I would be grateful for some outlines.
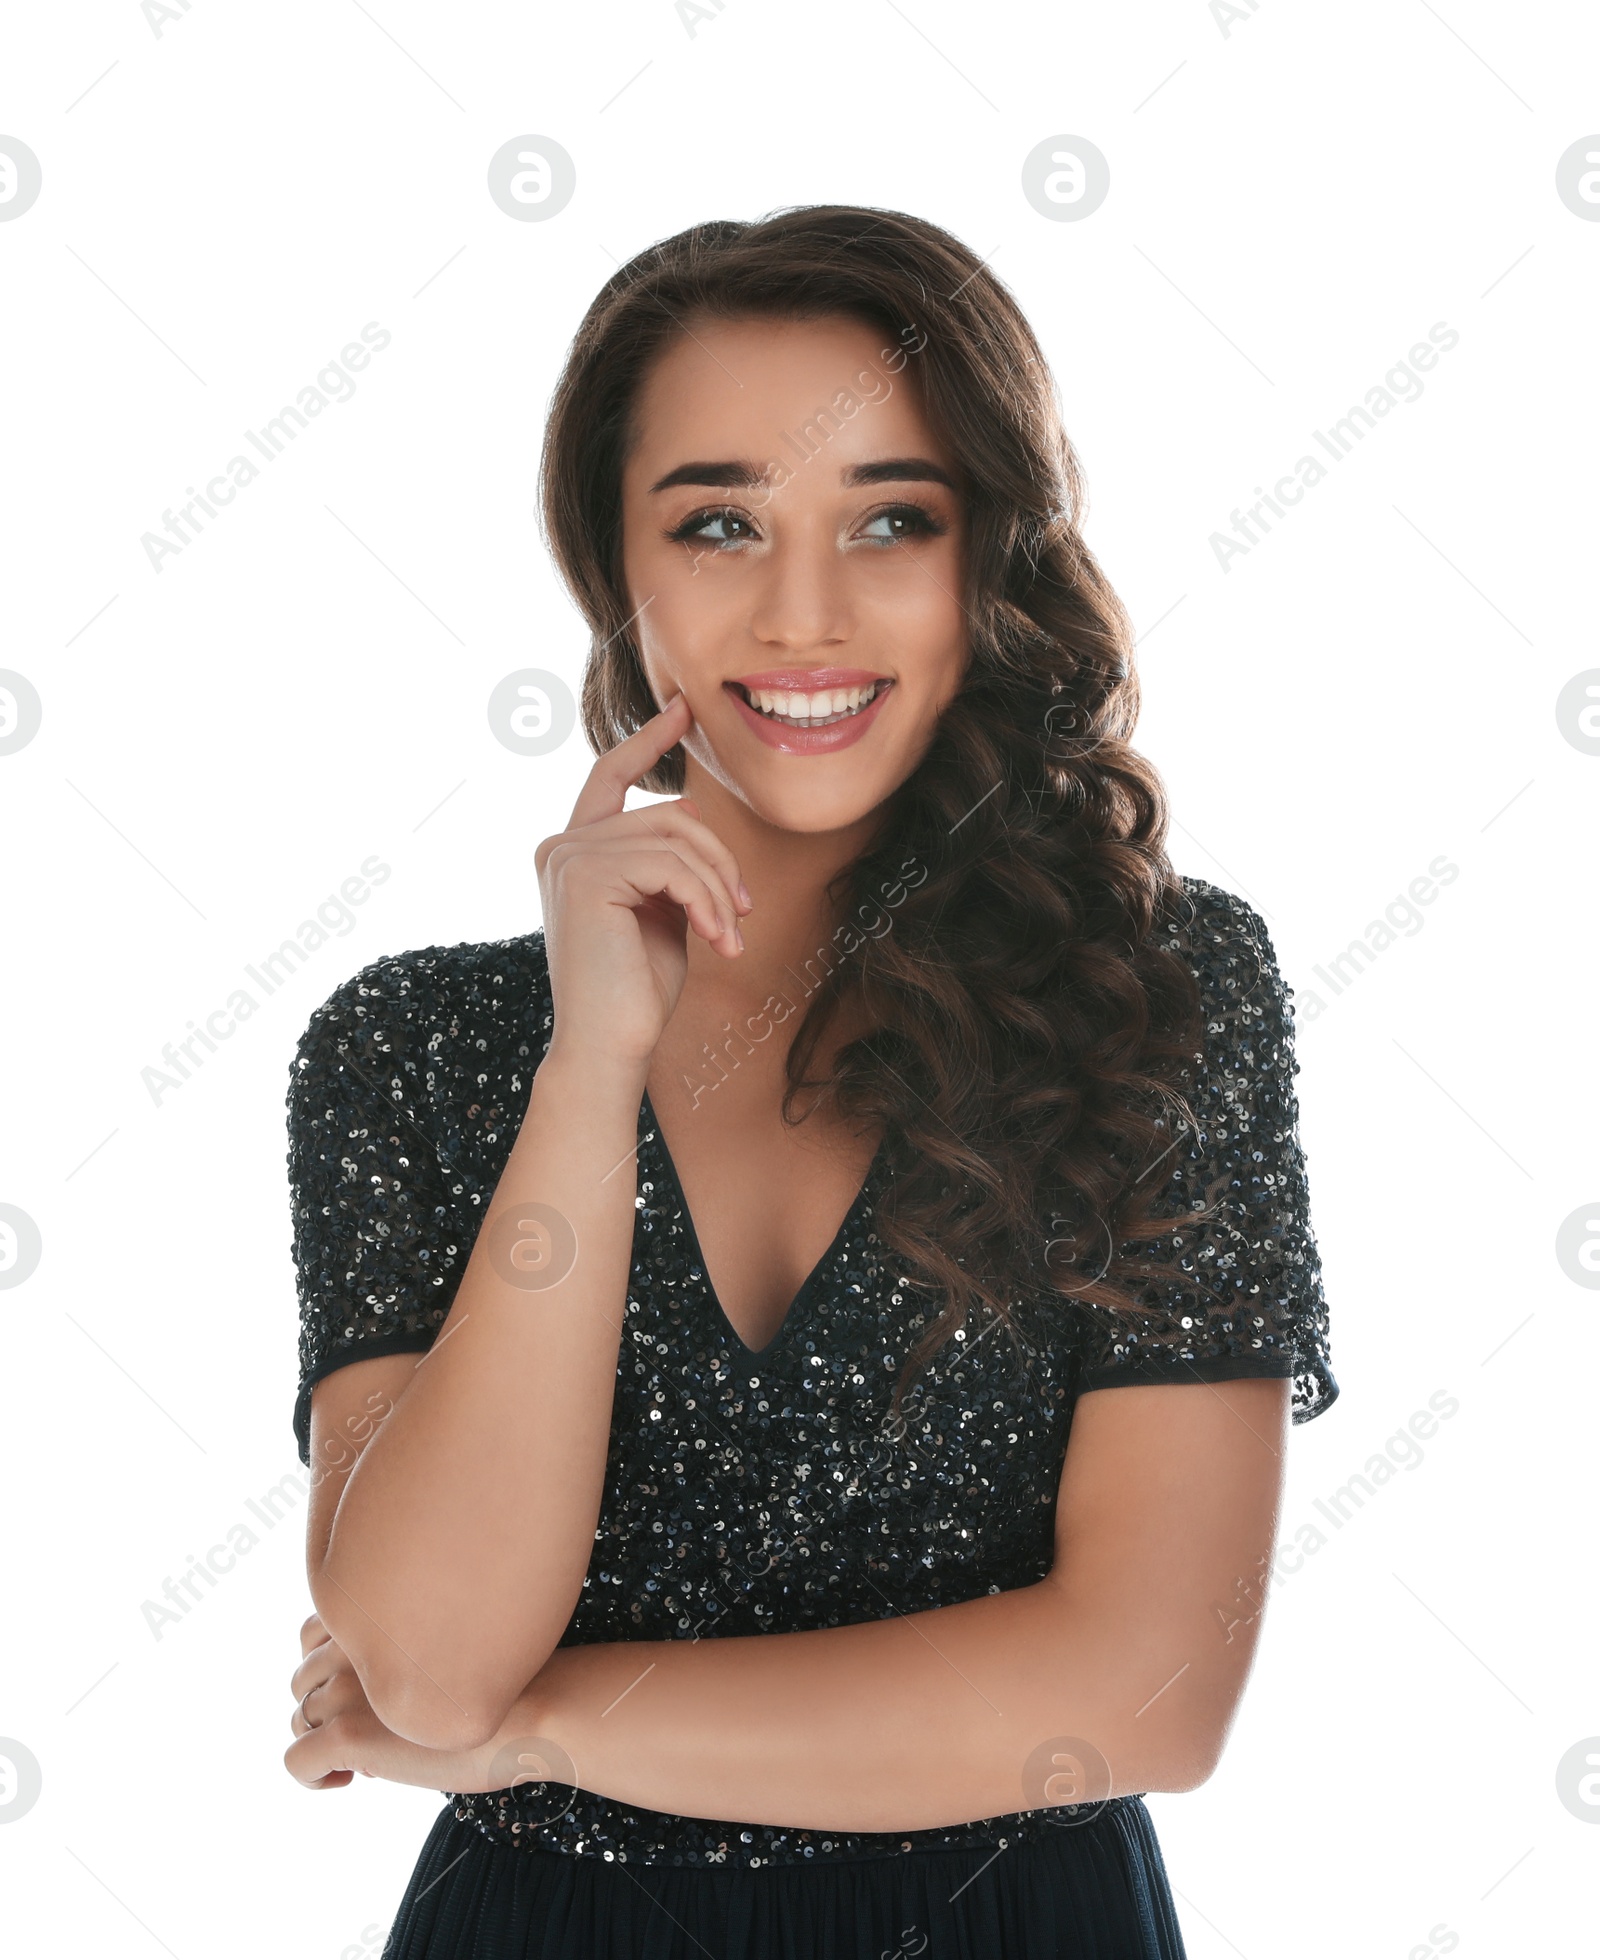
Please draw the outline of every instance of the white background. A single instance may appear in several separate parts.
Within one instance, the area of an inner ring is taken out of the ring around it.
[[[40,200],[0,234],[6,389],[4,654],[43,696],[42,732],[0,764],[10,951],[1,1193],[43,1232],[38,1272],[5,1296],[8,1645],[0,1721],[43,1765],[42,1798],[0,1833],[10,1948],[33,1955],[374,1955],[438,1799],[387,1785],[308,1794],[281,1769],[304,1589],[300,1506],[158,1640],[141,1608],[291,1470],[296,1321],[282,1127],[289,1056],[312,1008],[379,953],[523,933],[538,922],[533,846],[560,826],[590,759],[581,737],[534,761],[493,740],[484,707],[503,675],[534,664],[579,684],[586,638],[538,543],[533,480],[548,392],[583,307],[618,260],[691,222],[822,200],[888,205],[938,220],[993,260],[1042,336],[1092,490],[1088,535],[1141,631],[1142,745],[1170,787],[1175,861],[1260,909],[1299,1002],[1302,1116],[1342,1400],[1294,1437],[1285,1533],[1319,1519],[1327,1541],[1275,1590],[1253,1680],[1221,1769],[1198,1793],[1151,1797],[1193,1960],[1365,1960],[1590,1952],[1597,1830],[1558,1801],[1557,1761],[1600,1727],[1592,1491],[1597,1298],[1557,1264],[1557,1228],[1600,1195],[1594,1136],[1592,840],[1600,761],[1563,738],[1556,696],[1600,659],[1593,624],[1596,274],[1600,232],[1557,198],[1556,159],[1599,126],[1600,22],[1580,7],[1266,0],[1224,28],[1203,0],[1073,10],[912,0],[732,1],[692,33],[669,0],[582,7],[198,1],[156,33],[134,0],[13,9],[0,32],[0,126],[42,159]],[[373,320],[393,335],[359,380],[187,548],[154,571],[139,541]],[[393,876],[203,1069],[156,1104],[140,1076],[375,852]],[[1223,571],[1209,541],[1442,320],[1460,342],[1273,533]],[[514,223],[486,195],[488,157],[528,132],[556,138],[577,161],[577,195],[548,222]],[[1082,222],[1048,221],[1021,194],[1023,157],[1058,134],[1087,136],[1111,161],[1107,202]],[[1315,976],[1443,853],[1460,876],[1340,995]],[[1460,1409],[1341,1529],[1315,1510],[1440,1390]]]

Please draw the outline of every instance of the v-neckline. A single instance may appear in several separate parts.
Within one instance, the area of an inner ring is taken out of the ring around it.
[[[868,1193],[885,1153],[887,1133],[880,1140],[868,1170],[823,1254],[805,1277],[768,1343],[759,1349],[750,1348],[731,1321],[717,1293],[681,1179],[647,1088],[643,1093],[642,1110],[658,1149],[659,1159],[672,1185],[702,1279],[705,1295],[719,1324],[746,1355],[756,1359],[769,1355],[795,1326],[801,1306],[808,1301],[821,1274],[832,1260]]]

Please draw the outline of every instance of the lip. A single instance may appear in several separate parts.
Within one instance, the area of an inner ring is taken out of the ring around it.
[[[734,678],[738,685],[753,689],[780,689],[804,692],[815,692],[843,687],[868,685],[890,677],[872,671],[839,667],[773,669]]]
[[[789,728],[758,713],[748,704],[739,690],[742,685],[779,686],[791,684],[780,681],[763,679],[757,682],[724,683],[724,691],[747,726],[766,746],[791,755],[811,755],[844,749],[861,740],[894,690],[895,683],[887,677],[861,673],[857,670],[810,670],[822,674],[847,673],[851,678],[836,682],[811,679],[808,684],[814,691],[829,685],[864,685],[873,680],[886,681],[870,705],[854,716],[819,729],[804,730]]]

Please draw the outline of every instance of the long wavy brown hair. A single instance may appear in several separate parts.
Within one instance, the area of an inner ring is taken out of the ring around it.
[[[1138,1311],[1140,1285],[1165,1276],[1208,1292],[1193,1270],[1150,1257],[1150,1244],[1174,1226],[1156,1205],[1195,1119],[1183,1089],[1201,1042],[1199,987],[1171,932],[1193,909],[1166,854],[1167,806],[1159,774],[1128,744],[1140,706],[1130,620],[1082,537],[1083,481],[1039,344],[1011,294],[964,244],[937,226],[898,211],[809,205],[746,222],[703,222],[645,249],[607,281],[580,324],[553,398],[540,477],[545,538],[594,635],[580,703],[585,733],[599,754],[659,711],[645,680],[622,577],[622,475],[640,383],[654,360],[699,318],[848,316],[875,326],[908,355],[928,418],[959,463],[967,490],[970,665],[921,763],[889,801],[871,846],[829,887],[842,924],[788,1052],[785,1121],[803,1097],[882,1130],[888,1173],[873,1223],[910,1282],[940,1300],[894,1388],[896,1415],[910,1376],[978,1310],[989,1309],[1017,1342],[1019,1309],[1050,1296],[1125,1313]],[[845,1001],[865,1009],[870,1033],[839,1048],[828,1076],[806,1075],[827,1027]],[[681,746],[641,780],[648,791],[678,795],[685,779]]]

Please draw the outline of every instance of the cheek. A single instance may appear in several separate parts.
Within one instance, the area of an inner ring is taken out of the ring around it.
[[[962,568],[956,551],[924,552],[894,568],[893,578],[875,580],[870,598],[874,628],[909,656],[935,663],[946,661],[965,649],[971,627],[961,601]]]
[[[748,601],[742,600],[732,581],[716,577],[723,568],[679,545],[667,548],[659,561],[638,567],[639,579],[629,581],[630,601],[635,608],[643,607],[634,626],[647,665],[655,675],[689,676],[698,662],[718,656],[730,633],[736,633],[747,618]]]

